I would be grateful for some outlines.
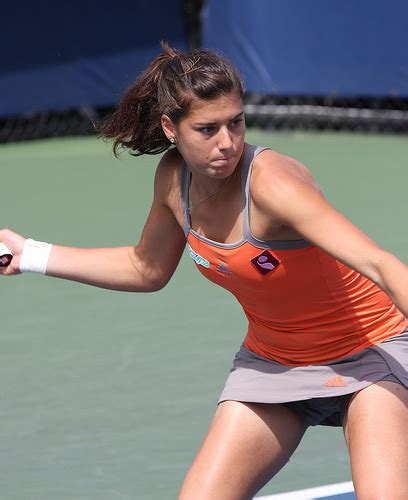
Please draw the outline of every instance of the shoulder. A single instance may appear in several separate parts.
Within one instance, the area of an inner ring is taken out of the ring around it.
[[[180,175],[183,162],[183,158],[177,150],[174,148],[164,153],[159,162],[157,168],[156,173],[156,177],[159,177],[161,179],[171,179],[176,175]]]
[[[282,183],[294,181],[309,183],[314,186],[319,187],[311,172],[306,166],[299,161],[293,158],[272,150],[270,149],[265,149],[258,154],[254,161],[252,171],[252,177],[255,183],[262,182],[273,182],[271,181]]]
[[[155,199],[168,206],[173,207],[180,202],[181,194],[181,173],[184,160],[178,151],[174,148],[164,153],[160,160],[156,170],[155,179]]]
[[[278,216],[285,212],[289,205],[296,203],[300,203],[305,196],[309,198],[316,196],[318,199],[323,197],[319,186],[311,172],[304,164],[293,158],[269,149],[266,149],[259,153],[254,160],[250,185],[251,198],[256,206],[261,209],[267,209],[269,213],[271,210]]]

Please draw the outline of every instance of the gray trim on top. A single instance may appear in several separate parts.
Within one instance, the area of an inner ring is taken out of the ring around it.
[[[198,239],[216,247],[228,249],[232,249],[237,248],[247,242],[258,248],[275,250],[298,249],[308,247],[312,245],[304,239],[283,241],[265,241],[259,240],[253,236],[250,230],[249,219],[249,188],[253,162],[259,153],[270,148],[252,145],[247,145],[244,154],[241,170],[241,186],[243,205],[243,238],[235,243],[223,243],[212,240],[196,232],[191,226],[190,216],[188,212],[189,200],[189,188],[191,180],[191,173],[184,161],[181,170],[181,190],[184,224],[184,231],[187,237],[189,232],[195,235]]]
[[[252,233],[250,227],[250,216],[249,212],[250,198],[250,182],[253,164],[255,159],[261,152],[271,148],[258,146],[249,146],[245,156],[244,164],[242,167],[242,185],[244,201],[243,215],[244,217],[243,226],[244,239],[256,247],[268,249],[282,250],[289,249],[299,249],[311,246],[309,242],[303,239],[279,241],[280,240],[265,241],[257,239]],[[250,161],[246,161],[248,157]]]
[[[191,178],[191,173],[187,166],[183,161],[181,169],[181,197],[183,212],[183,228],[186,238],[191,229],[190,222],[190,218],[188,213],[189,197],[189,186]]]

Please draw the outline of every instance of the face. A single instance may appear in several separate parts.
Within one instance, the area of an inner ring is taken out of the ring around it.
[[[227,95],[208,101],[198,101],[194,103],[188,115],[176,126],[166,117],[162,123],[166,136],[175,138],[178,149],[192,172],[201,175],[217,179],[224,179],[233,173],[242,155],[244,144],[245,126],[242,99],[236,95]]]

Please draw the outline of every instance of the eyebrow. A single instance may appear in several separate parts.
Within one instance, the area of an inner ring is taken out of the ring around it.
[[[205,126],[213,126],[217,124],[217,122],[196,122],[198,123],[194,123],[194,126],[204,127]],[[234,121],[240,118],[244,115],[244,111],[243,111],[238,114],[227,121]]]

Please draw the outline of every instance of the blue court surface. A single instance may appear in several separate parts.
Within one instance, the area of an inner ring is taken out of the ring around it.
[[[355,500],[356,498],[353,488],[352,481],[346,482],[299,490],[290,492],[258,497],[254,500],[313,500],[317,499],[336,500]]]

